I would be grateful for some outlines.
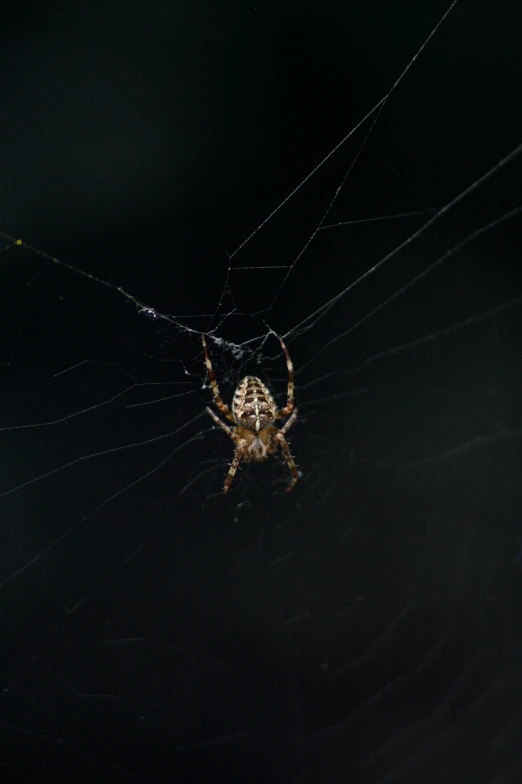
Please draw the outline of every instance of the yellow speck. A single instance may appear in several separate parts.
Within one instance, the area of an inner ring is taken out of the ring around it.
[[[20,239],[15,239],[15,243],[14,244],[19,246],[23,244],[23,241]]]

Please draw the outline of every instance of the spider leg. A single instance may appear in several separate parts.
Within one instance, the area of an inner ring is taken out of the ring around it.
[[[223,491],[226,494],[232,482],[240,462],[242,458],[244,449],[247,443],[245,439],[240,439],[237,443],[234,458],[230,466],[229,471],[225,480]]]
[[[274,440],[278,441],[281,447],[289,469],[292,475],[292,479],[289,485],[286,489],[287,494],[292,490],[298,480],[300,475],[290,452],[289,446],[281,430],[274,435]]]
[[[226,432],[233,441],[237,443],[237,438],[234,432],[234,430],[221,420],[210,407],[207,407],[207,411],[218,425]]]
[[[243,455],[244,450],[247,444],[246,439],[239,439],[233,428],[231,428],[225,423],[207,406],[207,410],[214,420],[229,436],[236,444],[234,458],[230,466],[224,485],[223,492],[227,493],[232,482]]]
[[[218,408],[229,420],[234,421],[229,408],[224,402],[221,397],[218,386],[212,366],[207,347],[205,337],[206,336],[202,335],[202,341],[205,357],[205,361],[214,397],[215,403]]]
[[[286,346],[283,340],[280,337],[280,343],[286,358],[286,363],[288,371],[287,403],[287,405],[276,413],[277,418],[285,417],[292,412],[294,405],[294,368]]]
[[[278,432],[284,435],[294,423],[297,417],[298,411],[297,409],[294,409],[291,415],[287,421],[280,429]]]

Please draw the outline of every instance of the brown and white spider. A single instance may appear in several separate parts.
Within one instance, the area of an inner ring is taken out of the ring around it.
[[[228,420],[234,422],[235,426],[231,427],[226,424],[207,406],[207,410],[217,424],[226,432],[236,445],[234,458],[225,481],[223,491],[227,492],[241,460],[248,462],[263,462],[280,446],[292,475],[292,479],[285,492],[291,491],[300,475],[292,457],[285,435],[296,419],[297,411],[294,407],[294,372],[292,362],[282,338],[280,342],[287,361],[288,377],[287,405],[278,411],[274,399],[265,385],[257,376],[247,376],[242,379],[235,390],[231,412],[228,406],[222,400],[210,359],[205,339],[202,334],[202,342],[205,355],[205,361],[213,393],[216,406]],[[290,414],[292,414],[280,430],[272,423]]]

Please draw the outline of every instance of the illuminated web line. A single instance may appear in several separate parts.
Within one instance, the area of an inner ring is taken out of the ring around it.
[[[281,269],[289,269],[290,265],[271,265],[261,266],[257,265],[255,266],[248,266],[234,267],[232,271],[239,271],[264,270],[268,269],[272,270]]]
[[[197,433],[174,449],[164,458],[152,468],[102,501],[92,510],[35,556],[21,567],[0,582],[0,588],[41,558],[52,549],[61,541],[75,531],[87,520],[107,504],[122,495],[133,487],[146,479],[157,471],[170,460],[172,456],[192,442],[200,438],[207,430]],[[131,444],[127,444],[87,455],[83,455],[61,466],[0,493],[0,498],[10,495],[27,486],[60,472],[70,467],[91,459],[160,441],[175,435],[203,416],[206,412],[202,411],[180,427],[168,433]]]
[[[500,314],[518,306],[522,306],[522,295],[476,314],[436,331],[407,342],[392,347],[376,353],[366,359],[357,366],[348,369],[334,370],[299,386],[301,391],[340,375],[356,375],[372,364],[384,358],[398,354],[435,341],[442,337],[450,335],[457,331],[468,327],[486,319]],[[414,285],[412,280],[408,285]],[[354,389],[353,393],[359,391]],[[351,329],[355,329],[355,324]]]
[[[331,211],[336,201],[362,152],[385,105],[386,101],[385,99],[379,107],[371,124],[361,144],[336,190],[318,224],[290,266],[271,303],[266,310],[270,310],[274,305],[278,298],[289,276],[318,233],[323,227],[324,222]]]
[[[26,243],[21,239],[0,231],[0,237],[8,241],[9,245],[3,248],[7,250],[14,246],[21,247],[42,258],[73,273],[102,286],[118,294],[134,305],[138,313],[154,319],[165,321],[169,325],[175,326],[184,331],[195,334],[200,335],[202,331],[190,327],[178,320],[178,317],[164,314],[130,294],[123,287],[109,282],[93,274],[72,265],[48,253]],[[200,318],[209,314],[195,314],[186,318]]]
[[[283,339],[295,333],[301,333],[306,331],[316,324],[338,301],[363,281],[372,275],[401,251],[419,237],[442,216],[448,212],[467,196],[474,191],[494,174],[518,155],[522,150],[522,144],[520,144],[470,185],[438,210],[436,214],[411,235],[344,289],[284,334]],[[443,259],[449,256],[473,238],[495,226],[503,220],[511,217],[518,213],[522,208],[519,206],[494,221],[479,229],[441,257],[434,265],[441,263]],[[409,285],[435,266],[431,265],[428,269],[415,278]],[[373,310],[364,320],[375,312]],[[378,307],[384,306],[387,301]],[[398,291],[392,298],[398,295]]]
[[[370,222],[377,222],[387,220],[409,217],[416,217],[437,212],[437,208],[427,208],[427,209],[411,211],[403,213],[399,213],[390,215],[377,216],[365,218],[361,218],[352,220],[341,221],[331,224],[325,224],[320,226],[318,230],[325,231],[323,230],[352,225],[357,225]],[[236,268],[240,270],[244,268]]]
[[[391,88],[359,122],[341,140],[290,193],[247,237],[229,256],[231,260],[271,219],[313,176],[345,143],[371,116],[376,111],[382,109],[383,105],[389,97],[395,90],[429,42],[438,30],[459,0],[453,0],[449,7],[432,30],[424,42],[406,66],[394,83]]]
[[[472,232],[459,243],[447,251],[435,261],[396,291],[383,302],[374,308],[348,329],[333,338],[322,346],[305,364],[300,367],[300,372],[314,361],[320,353],[338,341],[350,334],[362,324],[438,267],[451,256],[481,235],[522,212],[522,204],[514,209]],[[342,292],[328,304],[328,309],[341,297],[356,286],[362,280],[377,269],[382,262],[372,268]],[[385,258],[389,258],[411,240],[408,240]],[[325,313],[321,313],[319,317],[305,329],[310,328]],[[420,230],[424,231],[428,224]],[[286,334],[292,334],[293,330]],[[522,144],[518,149],[522,149]],[[505,305],[510,305],[512,301]]]
[[[367,142],[385,104],[384,99],[377,111],[368,131],[367,132],[346,173],[337,188],[320,221],[294,260],[291,265],[277,265],[262,267],[251,267],[245,266],[232,268],[229,266],[227,274],[227,286],[231,271],[242,270],[265,269],[288,269],[287,273],[275,294],[271,304],[254,315],[260,315],[272,309],[289,276],[296,265],[308,248],[320,230],[324,228],[323,224],[332,209],[350,174]],[[286,198],[290,198],[293,194]],[[313,172],[309,175],[312,176]]]
[[[106,399],[88,406],[78,411],[73,412],[57,419],[34,423],[29,423],[0,427],[0,433],[14,431],[27,430],[52,426],[66,422],[72,419],[108,405],[126,394],[131,390],[148,386],[154,386],[159,385],[158,382],[145,382],[141,383],[135,382],[121,391]],[[194,390],[191,390],[177,394],[139,403],[124,405],[127,409],[140,407],[188,396],[194,394]],[[191,383],[189,382],[161,382],[161,385],[173,385]]]
[[[177,434],[206,413],[203,411],[173,431],[141,441],[110,448],[108,449],[78,457],[67,463],[0,493],[0,498],[3,498],[39,481],[77,464],[94,458],[116,453],[126,450],[147,445],[152,443],[156,443]]]
[[[103,286],[117,293],[135,305],[139,312],[144,312],[153,317],[164,318],[170,318],[158,313],[151,307],[142,302],[130,294],[121,286],[110,283],[99,277],[78,268],[43,251],[24,242],[22,239],[16,238],[4,232],[0,232],[0,237],[7,240],[14,246],[22,247],[39,256],[74,273]]]
[[[24,571],[50,551],[59,543],[80,527],[87,520],[109,503],[143,481],[156,472],[172,458],[172,456],[192,442],[202,437],[207,429],[196,434],[174,449],[164,458],[152,468],[99,503],[86,515],[25,564],[0,582],[0,588]],[[2,493],[1,498],[17,491],[44,478],[85,460],[133,447],[141,446],[152,441],[158,441],[178,432],[201,417],[206,412],[202,412],[176,430],[169,434],[145,441],[84,456],[74,460],[69,463]]]

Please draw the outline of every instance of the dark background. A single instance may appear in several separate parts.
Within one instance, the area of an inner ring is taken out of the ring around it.
[[[507,217],[520,203],[521,162],[516,155],[413,242],[405,242],[435,213],[511,153],[521,141],[520,4],[459,1],[378,114],[373,114],[235,256],[234,251],[387,93],[450,5],[446,2],[361,2],[349,3],[43,3],[9,8],[2,23],[0,130],[0,230],[7,235],[0,256],[1,327],[0,642],[0,764],[4,781],[140,781],[387,782],[518,782],[522,779],[520,395],[520,216]],[[233,448],[223,434],[212,431],[199,334],[205,331],[232,344],[208,343],[226,401],[245,372],[261,374],[284,401],[285,367],[269,328],[285,335],[295,366],[299,420],[288,435],[303,477],[291,496],[283,494],[288,472],[282,461],[239,469],[228,497],[220,493]],[[403,243],[403,249],[301,330],[297,326]],[[285,280],[284,276],[318,225],[348,170],[350,174],[323,224],[356,223],[320,231]],[[421,216],[366,222],[367,218],[432,210]],[[157,318],[140,312],[139,302],[154,308]],[[399,289],[435,266],[401,295]]]

